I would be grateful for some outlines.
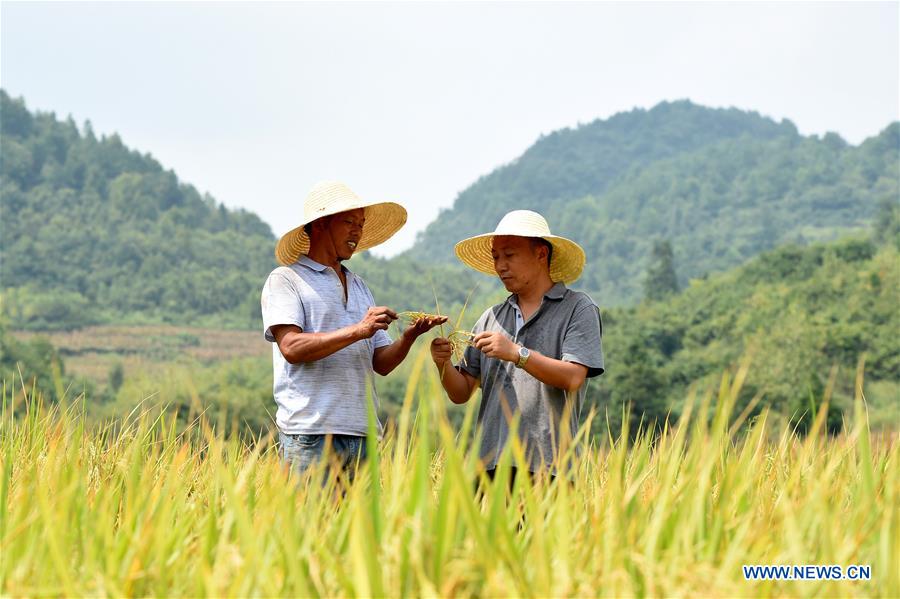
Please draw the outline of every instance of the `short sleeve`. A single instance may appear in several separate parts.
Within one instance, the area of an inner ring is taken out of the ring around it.
[[[390,337],[385,330],[377,330],[373,337],[374,347],[375,349],[386,346],[391,345],[392,341]]]
[[[301,297],[290,275],[281,269],[277,269],[268,276],[261,295],[261,306],[265,340],[272,342],[276,340],[270,328],[277,325],[296,325],[302,330],[306,330],[306,316]]]
[[[587,377],[594,377],[604,373],[604,362],[602,346],[602,327],[599,307],[586,297],[575,310],[567,326],[562,346],[562,360],[585,365],[588,369]]]

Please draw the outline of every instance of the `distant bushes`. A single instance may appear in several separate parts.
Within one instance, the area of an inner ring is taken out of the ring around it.
[[[815,413],[835,368],[828,427],[840,428],[840,415],[853,396],[857,364],[864,357],[869,402],[880,413],[892,415],[900,389],[900,315],[895,304],[900,283],[900,253],[892,244],[879,247],[870,239],[851,239],[803,248],[790,245],[767,253],[732,271],[693,282],[685,291],[661,301],[605,311],[604,329],[607,373],[590,384],[602,410],[608,410],[614,422],[620,418],[625,404],[634,404],[632,425],[642,418],[663,421],[669,412],[677,416],[688,388],[715,389],[720,373],[748,358],[751,362],[746,386],[761,394],[762,402],[785,416],[794,416],[801,425]]]

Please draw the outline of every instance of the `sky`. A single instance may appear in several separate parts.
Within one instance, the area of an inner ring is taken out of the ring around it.
[[[788,118],[806,135],[835,131],[855,145],[900,118],[900,3],[378,3],[24,3],[0,2],[0,84],[10,95],[24,97],[28,108],[90,121],[97,135],[117,132],[129,147],[152,155],[185,182],[230,207],[255,211],[279,236],[300,222],[305,194],[318,180],[340,179],[365,198],[403,203],[409,214],[408,225],[374,253],[387,256],[408,248],[422,229],[478,178],[515,159],[543,134],[658,103],[687,98],[702,105],[753,110],[777,120]]]

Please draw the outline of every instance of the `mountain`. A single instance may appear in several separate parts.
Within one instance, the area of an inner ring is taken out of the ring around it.
[[[259,289],[274,264],[274,237],[268,225],[248,211],[228,209],[184,183],[150,156],[128,149],[116,135],[97,138],[87,122],[82,133],[72,120],[58,121],[54,114],[30,113],[21,99],[13,99],[0,89],[0,136],[3,145],[0,166],[0,201],[2,249],[0,268],[4,312],[14,328],[71,328],[99,322],[165,322],[249,326],[259,318]]]
[[[506,211],[519,208],[537,210],[547,217],[554,233],[577,240],[587,251],[588,265],[578,287],[594,295],[601,305],[627,305],[641,299],[642,282],[654,242],[663,239],[671,243],[681,284],[704,273],[726,270],[781,244],[829,240],[869,228],[880,203],[895,201],[900,191],[900,124],[895,123],[859,146],[850,146],[836,134],[802,137],[788,120],[778,123],[754,113],[708,108],[684,101],[660,104],[650,110],[636,110],[542,137],[518,159],[481,178],[458,196],[452,208],[439,214],[404,257],[425,262],[453,263],[453,244],[466,237],[491,230]]]
[[[900,123],[855,147],[831,133],[820,138],[801,136],[790,122],[777,123],[756,113],[708,108],[682,101],[624,113],[542,137],[518,159],[479,179],[428,227],[408,253],[388,260],[364,254],[350,262],[368,281],[378,302],[402,310],[432,311],[437,297],[443,312],[456,315],[469,298],[470,315],[506,295],[497,281],[461,266],[452,253],[456,240],[492,229],[504,212],[516,208],[534,208],[547,215],[554,232],[577,240],[588,253],[588,268],[574,287],[590,292],[603,308],[641,301],[652,248],[664,240],[672,250],[674,269],[683,288],[690,280],[740,265],[762,252],[786,243],[805,244],[869,230],[879,209],[897,204]],[[0,90],[0,281],[3,313],[11,329],[58,329],[110,322],[163,322],[236,327],[258,327],[260,286],[275,264],[272,251],[275,240],[269,227],[251,212],[228,209],[184,183],[149,155],[128,149],[116,135],[97,138],[87,122],[81,129],[72,120],[28,111],[24,103]]]

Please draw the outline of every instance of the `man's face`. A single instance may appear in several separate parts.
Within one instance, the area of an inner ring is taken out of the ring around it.
[[[536,248],[529,238],[516,236],[494,236],[492,242],[492,253],[494,264],[494,268],[507,290],[512,293],[517,293],[526,288],[540,277],[544,269],[546,249],[542,248]]]
[[[354,253],[362,235],[365,221],[365,211],[362,207],[357,209],[336,214],[325,219],[321,238],[323,243],[332,245],[339,261],[348,260]]]

